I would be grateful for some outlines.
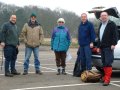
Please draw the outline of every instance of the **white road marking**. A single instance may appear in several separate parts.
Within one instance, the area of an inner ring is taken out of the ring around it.
[[[45,67],[41,66],[41,68],[44,68],[50,70],[56,71],[56,69]],[[72,75],[74,74],[67,72],[66,71],[67,74]],[[17,63],[24,64],[22,62],[18,62],[17,60]],[[35,66],[33,64],[29,64],[31,66]]]
[[[55,71],[41,71],[43,72],[47,72],[45,73],[52,72],[57,72]],[[36,73],[34,72],[27,72],[30,74]],[[3,76],[5,74],[0,74],[0,76]],[[22,74],[22,73],[21,72],[21,74]]]
[[[76,84],[62,85],[51,86],[37,87],[26,88],[16,89],[10,89],[13,90],[33,90],[40,89],[44,89],[57,88],[68,87],[79,86],[90,85],[101,84],[99,83],[84,83],[80,84]],[[119,87],[120,87],[120,85],[112,83],[109,84]],[[113,82],[120,82],[120,81],[110,81]]]
[[[17,67],[23,67],[23,65],[14,65]],[[4,67],[3,65],[2,67]]]
[[[65,63],[68,65],[73,65],[75,63]],[[43,65],[56,65],[54,64],[40,64]]]
[[[44,61],[48,59],[46,58],[40,58],[40,61],[44,60]],[[24,57],[23,59],[18,59],[18,61],[21,60],[19,61],[24,61]],[[54,58],[49,58],[49,60],[52,60]],[[32,60],[34,60],[34,58],[29,58]],[[19,58],[19,57],[18,56],[18,58]]]
[[[0,74],[0,76],[3,76],[5,74]]]
[[[75,84],[63,85],[50,86],[38,87],[25,88],[17,89],[10,89],[13,90],[30,90],[41,89],[45,89],[56,88],[63,87],[67,87],[80,86],[88,85],[99,84],[97,83],[83,83],[81,84]]]
[[[120,87],[120,85],[119,84],[111,83],[110,84],[115,86]]]
[[[120,82],[120,81],[110,81],[114,83]]]
[[[83,84],[77,84],[63,85],[52,86],[38,87],[27,88],[17,89],[10,89],[13,90],[31,90],[40,89],[41,88],[42,89],[47,88],[45,89],[49,88],[53,88],[62,87],[75,86],[85,85],[89,85],[94,84],[94,83],[85,83]],[[44,68],[50,70],[54,70],[52,71],[42,71],[45,72],[55,72],[57,70],[55,69],[41,66],[41,68]],[[120,82],[120,81],[111,81],[111,83],[110,84],[114,86],[120,87],[120,85],[116,84],[113,83],[118,82]],[[24,63],[20,62],[16,61],[19,63],[23,64]],[[50,65],[50,64],[42,64],[45,65]],[[71,75],[73,74],[71,73],[70,73],[66,72]],[[0,74],[0,76],[4,75],[5,74]],[[35,65],[31,64],[29,65],[33,66]],[[28,72],[31,73],[36,73],[34,72]],[[18,60],[22,60],[24,59],[20,59]],[[23,65],[19,65],[17,66],[21,66]],[[73,64],[71,63],[70,63],[71,65]],[[52,65],[54,64],[51,64],[51,66]],[[1,57],[0,56],[0,58],[1,58]],[[94,68],[94,70],[95,70],[95,69]],[[97,84],[98,84],[99,83],[97,83]],[[96,84],[96,83],[95,83],[95,84]]]

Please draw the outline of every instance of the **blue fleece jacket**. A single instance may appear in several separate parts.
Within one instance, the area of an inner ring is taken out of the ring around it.
[[[84,46],[88,45],[92,42],[94,42],[96,37],[93,25],[91,22],[87,21],[84,23],[81,22],[78,29],[78,42],[80,46]]]

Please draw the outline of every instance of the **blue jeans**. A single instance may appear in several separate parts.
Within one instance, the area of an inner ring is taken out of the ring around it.
[[[34,65],[36,70],[40,70],[40,66],[39,55],[39,47],[33,47],[35,48],[30,47],[26,47],[25,50],[25,57],[24,66],[24,70],[28,71],[29,65],[29,60],[32,52],[33,50],[34,58]]]
[[[80,53],[81,65],[81,69],[82,71],[87,70],[91,70],[92,69],[91,60],[91,52],[90,45],[85,45],[87,46],[80,46]]]
[[[114,51],[110,49],[112,48],[110,47],[106,48],[101,48],[101,57],[103,65],[103,67],[111,67],[114,59],[114,54],[113,56]]]
[[[15,70],[15,64],[17,55],[16,54],[16,48],[17,47],[8,45],[4,47],[4,51],[5,61],[5,73],[10,72],[9,66],[10,67],[12,72],[13,71]]]

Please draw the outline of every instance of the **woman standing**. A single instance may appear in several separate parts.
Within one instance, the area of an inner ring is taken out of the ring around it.
[[[56,60],[56,64],[58,71],[57,75],[60,75],[61,74],[61,70],[62,70],[62,74],[66,75],[65,69],[66,65],[65,61],[66,59],[66,53],[69,48],[70,44],[70,35],[67,27],[65,27],[65,20],[63,18],[59,18],[57,21],[58,26],[53,29],[53,31],[51,41],[51,49],[54,51]]]

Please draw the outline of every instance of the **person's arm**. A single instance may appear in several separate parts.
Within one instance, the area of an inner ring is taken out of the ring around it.
[[[67,39],[69,43],[69,47],[70,46],[71,40],[71,38],[69,30],[67,32]]]
[[[6,24],[3,24],[1,31],[1,45],[4,49],[6,37],[6,30],[7,32]]]
[[[24,41],[25,44],[27,41],[27,37],[26,39],[27,35],[27,31],[26,26],[28,24],[25,24],[22,29],[21,35],[20,36]]]
[[[91,22],[90,27],[90,33],[91,43],[95,42],[96,35],[95,32],[93,24]]]
[[[100,31],[101,23],[98,29],[98,34],[97,47],[97,51],[99,54],[100,50],[100,38],[99,33],[100,35]]]
[[[55,30],[53,28],[51,39],[51,50],[53,50],[53,43],[55,36]]]
[[[44,34],[42,26],[40,26],[40,31],[39,35],[40,39],[40,43],[41,45],[44,40]]]
[[[116,25],[115,24],[114,22],[113,25],[111,27],[112,33],[111,31],[112,35],[112,40],[113,38],[112,43],[112,45],[116,46],[115,45],[117,44],[118,38],[118,30]]]
[[[80,31],[79,33],[80,29],[80,25],[79,24],[78,31],[78,35],[77,36],[79,47],[80,49]]]
[[[17,33],[18,39],[17,49],[20,44],[19,38],[20,34],[19,32],[20,30],[19,31],[16,24]]]
[[[112,26],[111,25],[112,35],[112,40],[113,38],[111,48],[113,51],[115,48],[116,43],[117,45],[118,39],[118,30],[116,25],[115,24],[114,22]]]
[[[95,32],[94,27],[92,23],[90,23],[90,37],[91,41],[90,44],[90,48],[93,48],[94,44],[93,46],[93,42],[95,42],[96,35]]]

